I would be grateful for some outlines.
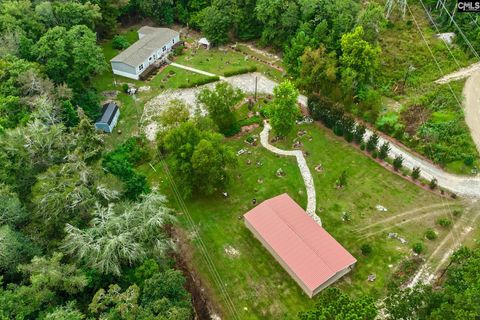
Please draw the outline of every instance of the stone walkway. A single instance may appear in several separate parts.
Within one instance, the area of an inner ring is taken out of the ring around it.
[[[269,133],[272,127],[265,121],[263,130],[260,134],[260,140],[263,147],[272,152],[279,155],[286,156],[295,156],[297,160],[298,166],[305,184],[307,193],[307,206],[306,210],[307,214],[313,218],[320,226],[322,225],[320,217],[315,213],[316,209],[316,193],[314,185],[313,178],[309,169],[302,151],[300,150],[282,150],[274,146],[269,143]]]

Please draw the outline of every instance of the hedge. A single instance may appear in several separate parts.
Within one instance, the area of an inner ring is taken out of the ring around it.
[[[188,83],[186,83],[179,85],[179,88],[183,89],[184,88],[189,88],[198,86],[206,84],[213,82],[219,81],[220,80],[219,76],[209,76],[207,77],[198,79],[191,81]]]
[[[244,67],[237,69],[229,71],[225,71],[224,74],[225,77],[228,77],[236,75],[248,73],[257,71],[257,67],[255,66],[251,66],[249,67]]]

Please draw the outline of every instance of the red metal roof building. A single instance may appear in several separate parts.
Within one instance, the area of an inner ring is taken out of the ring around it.
[[[285,193],[263,202],[244,215],[246,225],[283,267],[309,296],[312,297],[350,271],[356,262],[355,258],[318,224],[292,199]]]

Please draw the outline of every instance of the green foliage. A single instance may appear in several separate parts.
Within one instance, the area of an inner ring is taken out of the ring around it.
[[[13,228],[17,227],[21,225],[26,221],[28,216],[28,212],[20,201],[17,194],[13,192],[9,186],[0,183],[0,225],[8,225]]]
[[[229,183],[228,174],[228,167],[236,165],[237,160],[232,149],[222,143],[223,137],[219,134],[209,131],[203,131],[192,121],[187,121],[168,131],[161,143],[166,151],[177,182],[179,183],[185,197],[189,197],[193,190],[197,191],[202,194],[211,194],[216,191],[219,191]]]
[[[145,176],[137,172],[134,167],[148,160],[148,153],[146,147],[146,141],[144,137],[131,137],[113,151],[105,155],[102,164],[104,168],[124,182],[124,195],[129,199],[135,200],[142,194],[148,193],[150,190]]]
[[[384,142],[380,147],[379,149],[378,156],[380,159],[385,160],[387,158],[391,148],[389,142]]]
[[[429,188],[432,190],[436,189],[438,185],[438,182],[436,178],[432,178],[429,184]]]
[[[76,309],[73,303],[69,303],[65,306],[57,307],[52,311],[48,313],[45,317],[45,320],[81,320],[85,319],[85,315],[84,315],[79,311]]]
[[[298,317],[301,320],[332,319],[356,319],[373,320],[377,315],[377,309],[374,300],[370,297],[363,296],[358,298],[351,298],[336,288],[328,288],[319,294],[318,301],[315,308],[300,313]]]
[[[361,26],[364,31],[364,39],[370,43],[374,44],[377,43],[380,34],[387,25],[387,21],[384,15],[384,8],[379,5],[375,3],[368,3],[367,7],[360,11],[357,21],[357,26]]]
[[[338,64],[335,52],[327,53],[325,47],[321,46],[320,48],[314,50],[309,47],[307,47],[300,58],[296,57],[299,61],[297,67],[299,71],[292,71],[300,73],[297,79],[297,82],[300,88],[304,89],[309,93],[328,93],[332,87],[332,83],[337,82],[337,64]]]
[[[274,88],[274,97],[272,102],[270,123],[276,135],[281,136],[286,136],[292,131],[299,112],[297,104],[297,99],[299,94],[298,91],[290,81],[286,80]]]
[[[239,132],[239,126],[238,126],[234,108],[239,101],[243,98],[243,93],[238,89],[234,89],[231,85],[226,82],[221,82],[216,85],[214,91],[207,88],[204,89],[198,94],[197,99],[205,108],[210,116],[218,127],[219,132],[227,136],[231,136]]]
[[[425,237],[429,240],[435,240],[438,236],[434,229],[428,229],[425,233]]]
[[[350,91],[355,93],[360,88],[368,84],[372,83],[374,75],[379,66],[379,57],[381,50],[378,46],[372,45],[364,40],[364,33],[363,28],[359,25],[353,32],[343,35],[341,41],[342,54],[340,58],[342,79],[342,83],[343,87]]]
[[[96,38],[95,34],[85,26],[78,25],[73,27],[67,31],[64,27],[58,26],[48,30],[40,39],[35,46],[34,51],[38,62],[42,63],[45,67],[45,71],[51,80],[58,84],[65,82],[71,86],[76,88],[89,81],[94,75],[103,71],[106,67],[104,58],[100,47],[96,43]]]
[[[357,124],[354,131],[354,142],[358,144],[361,144],[363,141],[364,136],[366,131],[366,129],[365,125],[361,124]]]
[[[413,180],[416,180],[420,177],[421,171],[420,167],[414,167],[411,173],[411,176]]]
[[[169,25],[174,22],[174,10],[173,12],[174,6],[173,1],[165,1],[147,0],[143,0],[138,2],[139,8],[142,13],[146,16],[151,18],[155,23],[160,24],[164,24]]]
[[[66,235],[63,245],[65,251],[87,266],[104,274],[121,275],[123,266],[131,266],[146,258],[156,255],[163,256],[169,245],[164,228],[174,220],[171,210],[166,207],[166,197],[156,192],[141,196],[141,201],[137,203],[124,203],[118,211],[111,205],[107,207],[96,206],[95,210],[92,214],[91,226],[83,230],[68,224],[65,229]]]
[[[347,184],[347,174],[346,170],[344,170],[339,177],[336,182],[336,186],[339,188],[342,188],[346,186]]]
[[[370,244],[366,243],[364,244],[362,244],[360,248],[363,255],[366,256],[370,255],[371,254],[373,250]]]
[[[379,141],[379,137],[377,133],[375,131],[373,134],[372,133],[366,143],[366,149],[368,152],[372,152],[376,150],[377,150],[377,146]]]
[[[0,271],[2,274],[11,276],[17,272],[16,268],[20,263],[27,262],[33,255],[38,252],[34,244],[20,232],[16,231],[7,225],[0,226]]]
[[[123,50],[129,47],[130,45],[129,41],[123,36],[122,35],[118,35],[114,37],[112,41],[112,48],[119,50]]]
[[[394,158],[393,162],[393,166],[396,171],[400,170],[402,168],[403,164],[403,157],[402,155],[398,155]]]
[[[248,73],[255,72],[257,71],[257,67],[255,66],[251,66],[249,67],[244,67],[229,71],[226,71],[223,73],[225,77],[230,77],[236,75]]]
[[[425,248],[424,244],[421,242],[417,242],[413,244],[412,249],[415,253],[420,254],[424,252]]]
[[[183,83],[180,85],[179,86],[180,89],[184,88],[188,88],[195,87],[210,83],[219,81],[219,76],[207,76],[201,78],[195,79],[192,81],[188,81],[187,83]]]
[[[437,224],[444,228],[449,228],[451,226],[452,222],[452,221],[446,218],[440,218],[437,220]]]
[[[202,32],[209,40],[213,45],[221,45],[226,43],[229,39],[229,31],[231,27],[231,9],[230,5],[226,2],[220,1],[213,1],[212,6],[207,7],[200,12],[197,18],[201,27]]]

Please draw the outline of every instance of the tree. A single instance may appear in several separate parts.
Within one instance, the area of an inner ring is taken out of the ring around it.
[[[398,155],[394,158],[393,162],[393,166],[396,172],[402,168],[403,164],[403,157],[402,155]]]
[[[141,12],[145,15],[149,17],[158,24],[169,25],[174,22],[174,13],[173,9],[174,1],[172,0],[143,0],[138,2]]]
[[[197,99],[208,112],[210,116],[218,127],[221,133],[227,136],[231,136],[237,133],[239,129],[235,115],[234,110],[235,105],[242,99],[243,95],[239,89],[234,89],[231,85],[226,82],[220,82],[215,86],[215,90],[204,89],[198,94]]]
[[[201,27],[202,33],[211,41],[213,45],[221,45],[226,43],[229,39],[229,33],[231,26],[231,22],[233,17],[229,9],[230,5],[227,3],[222,4],[222,1],[217,0],[213,1],[212,5],[202,10],[198,15],[197,19]]]
[[[115,49],[122,50],[128,48],[130,45],[129,41],[123,36],[119,35],[118,35],[114,37],[112,41],[112,47]]]
[[[281,0],[258,0],[256,3],[255,12],[256,18],[261,22],[263,29],[261,37],[261,42],[264,44],[271,44],[280,48],[285,43],[289,36],[294,34],[298,27],[300,20],[300,8],[296,1],[290,0],[285,1]]]
[[[96,43],[96,35],[89,29],[85,26],[77,25],[67,31],[64,27],[58,26],[48,30],[39,40],[35,46],[34,51],[38,61],[44,64],[47,75],[56,83],[59,84],[66,82],[73,88],[81,87],[82,84],[89,81],[94,75],[103,71],[106,67],[102,50]]]
[[[191,160],[194,177],[193,175],[195,189],[206,195],[211,194],[225,186],[228,180],[227,167],[238,163],[235,155],[231,149],[222,145],[222,141],[218,138],[210,140],[202,139],[195,148]]]
[[[9,225],[0,226],[0,272],[5,275],[11,276],[15,274],[17,271],[16,267],[21,263],[27,262],[34,254],[38,252],[34,244],[21,233],[12,229]]]
[[[227,168],[236,164],[236,159],[231,148],[222,144],[222,136],[217,133],[206,131],[202,132],[194,122],[190,120],[167,132],[162,143],[168,155],[169,164],[170,163],[183,194],[188,197],[192,194],[192,190],[197,190],[204,194],[210,194],[215,190],[225,187],[229,180]]]
[[[303,320],[332,319],[356,319],[373,320],[377,315],[377,310],[374,299],[368,296],[364,296],[354,299],[343,293],[337,288],[328,288],[319,294],[318,301],[313,309],[306,311],[300,312],[298,319]]]
[[[379,140],[379,137],[377,133],[375,132],[372,134],[371,134],[366,144],[366,149],[369,153],[370,152],[376,151]]]
[[[387,25],[387,21],[384,15],[384,8],[379,5],[375,3],[369,3],[364,9],[360,11],[357,20],[357,26],[361,26],[365,32],[364,37],[365,40],[372,44],[376,44],[380,33]]]
[[[28,278],[32,286],[36,288],[47,288],[56,292],[63,293],[67,295],[72,295],[83,291],[88,284],[88,280],[85,274],[73,264],[68,264],[62,263],[63,254],[54,252],[50,259],[43,257],[34,257],[29,264],[21,265],[19,267],[19,271]]]
[[[299,59],[299,76],[297,80],[298,85],[310,93],[319,93],[323,90],[321,89],[330,87],[332,83],[335,83],[337,79],[337,58],[335,52],[327,53],[325,47],[321,46],[317,49],[314,49],[307,47]]]
[[[59,307],[57,307],[52,311],[48,313],[45,317],[45,320],[81,320],[85,319],[85,315],[84,315],[79,311],[76,309],[73,303],[67,303],[67,305]]]
[[[274,97],[272,102],[270,123],[276,135],[283,137],[288,135],[292,131],[295,124],[295,121],[299,114],[297,105],[298,91],[293,84],[288,79],[274,88]]]
[[[414,167],[411,173],[411,176],[413,180],[417,180],[420,176],[421,168],[417,166],[418,167]]]
[[[9,186],[0,183],[0,225],[8,225],[14,228],[19,226],[27,220],[28,214],[27,210],[26,210],[15,192],[13,192]]]
[[[306,48],[309,47],[311,40],[307,34],[303,30],[299,30],[296,34],[285,47],[283,57],[283,61],[288,73],[293,77],[298,78],[300,73],[301,63],[302,63],[301,58],[303,55]]]
[[[391,149],[390,146],[389,142],[384,142],[381,146],[379,150],[379,154],[378,155],[380,159],[385,160],[388,156]]]
[[[82,230],[69,224],[65,227],[66,236],[63,243],[63,247],[65,251],[90,267],[104,274],[121,275],[123,266],[131,266],[154,253],[162,256],[169,245],[163,228],[174,220],[171,210],[166,207],[166,198],[155,191],[147,195],[143,195],[139,203],[123,205],[124,209],[120,212],[116,212],[114,206],[110,204],[107,208],[97,205],[92,214],[91,227]]]
[[[359,26],[354,29],[355,30],[342,36],[341,43],[342,54],[340,58],[342,79],[343,86],[349,90],[356,92],[360,88],[372,82],[375,73],[379,65],[379,57],[381,50],[378,46],[374,46],[365,40],[363,39],[364,35],[363,27]]]
[[[182,123],[186,122],[190,118],[190,114],[188,106],[181,100],[176,99],[169,101],[167,105],[163,110],[159,116],[159,121],[163,127],[168,129],[174,127],[178,127]]]
[[[366,129],[365,125],[361,124],[357,124],[354,131],[354,142],[358,144],[360,144],[363,142],[363,138],[365,134],[366,130]]]

